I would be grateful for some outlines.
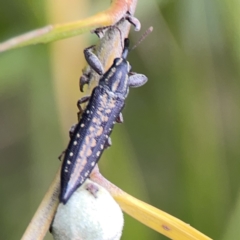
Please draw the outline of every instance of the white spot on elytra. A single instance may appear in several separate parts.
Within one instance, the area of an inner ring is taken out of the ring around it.
[[[70,166],[71,162],[70,160],[69,160],[67,160],[67,164],[69,164]]]
[[[99,156],[100,156],[100,153],[102,152],[98,151],[96,155]]]
[[[93,162],[92,161],[91,166],[94,166],[95,164],[95,162]]]
[[[101,150],[102,149],[105,147],[101,144],[100,148],[101,146]]]
[[[73,156],[73,152],[69,152],[71,153],[68,155]]]
[[[72,144],[77,145],[77,141],[73,141],[75,142]]]
[[[80,134],[78,132],[77,137],[80,138]]]
[[[81,126],[82,128],[86,125],[82,123]]]

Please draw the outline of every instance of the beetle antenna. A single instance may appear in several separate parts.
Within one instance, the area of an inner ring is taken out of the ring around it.
[[[152,26],[150,27],[143,33],[141,37],[138,41],[130,50],[131,51],[137,47],[153,30],[153,27]]]

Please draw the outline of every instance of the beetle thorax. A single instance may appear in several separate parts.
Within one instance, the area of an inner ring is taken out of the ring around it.
[[[112,92],[120,96],[121,97],[125,98],[128,92],[128,87],[129,89],[128,82],[128,75],[131,67],[130,66],[128,62],[123,58],[116,58],[113,64],[110,68],[103,76],[100,80],[99,84],[105,87],[106,87]]]

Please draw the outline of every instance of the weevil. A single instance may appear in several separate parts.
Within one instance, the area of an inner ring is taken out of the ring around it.
[[[123,51],[121,58],[115,58],[111,67],[101,76],[98,86],[94,88],[91,97],[85,97],[79,100],[78,105],[80,108],[81,103],[88,101],[88,105],[84,111],[79,122],[75,127],[72,133],[70,142],[65,152],[64,158],[61,171],[61,181],[60,202],[66,203],[77,188],[81,186],[88,177],[100,158],[105,148],[111,145],[110,135],[115,123],[123,121],[121,112],[123,108],[129,91],[129,87],[139,87],[143,85],[147,82],[147,77],[141,74],[131,73],[131,67],[129,63],[126,59],[129,51],[129,40],[125,38]],[[92,65],[94,63],[86,59]],[[94,69],[97,68],[90,66]]]

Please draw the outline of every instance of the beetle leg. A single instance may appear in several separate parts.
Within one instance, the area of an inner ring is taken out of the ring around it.
[[[102,64],[98,58],[92,51],[92,50],[94,47],[95,46],[91,46],[85,49],[84,50],[84,55],[87,62],[92,69],[100,75],[103,75],[104,71]]]
[[[90,80],[90,73],[83,73],[83,74],[80,78],[79,83],[80,91],[83,92],[83,88],[85,84],[89,84]]]
[[[90,97],[91,96],[86,96],[82,97],[82,98],[78,100],[77,105],[77,106],[79,110],[79,111],[83,111],[81,105],[82,104],[88,101],[89,101]]]
[[[75,125],[72,125],[69,131],[69,134],[70,140],[73,136],[73,134],[77,124],[73,124]]]
[[[144,75],[143,74],[131,73],[131,75],[129,77],[129,81],[128,83],[129,87],[139,87],[143,85],[147,82],[148,78]]]
[[[116,122],[119,123],[123,123],[124,119],[123,121],[123,116],[121,112],[120,112],[119,116],[116,118]]]
[[[81,104],[85,103],[85,102],[89,101],[90,97],[91,96],[86,96],[82,97],[82,98],[78,100],[77,105],[77,106],[79,110],[78,114],[77,112],[78,118],[79,121],[83,112],[83,110]]]
[[[110,137],[108,137],[105,143],[104,148],[106,149],[112,145],[112,142]]]
[[[70,139],[73,137],[73,134],[77,124],[73,124],[75,125],[72,125],[69,131],[69,135]],[[59,160],[61,161],[63,159],[64,153],[65,155],[66,150],[62,151],[62,152],[58,157]]]
[[[124,18],[130,22],[135,28],[135,29],[133,30],[138,31],[141,29],[141,24],[139,20],[132,15],[131,16],[130,12],[127,12],[124,17]]]
[[[65,155],[66,150],[62,151],[62,152],[58,157],[58,158],[61,162],[63,159],[64,153]]]

